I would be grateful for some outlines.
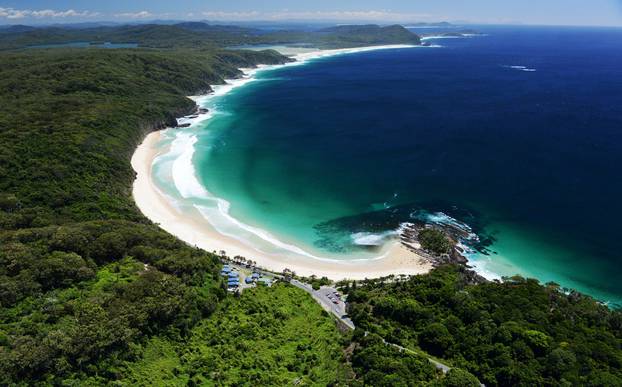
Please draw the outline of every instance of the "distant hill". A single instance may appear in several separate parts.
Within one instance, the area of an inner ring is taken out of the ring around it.
[[[321,29],[318,34],[324,35],[321,40],[326,43],[333,43],[336,45],[353,45],[351,46],[364,45],[395,44],[421,44],[420,37],[400,25],[392,25],[384,27],[376,25],[345,25]]]
[[[420,22],[416,23],[411,23],[407,25],[410,27],[450,27],[454,26],[452,23],[446,22],[429,23],[423,22]]]
[[[225,31],[235,33],[249,33],[255,30],[239,26],[229,25],[213,25],[203,22],[183,22],[181,23],[173,24],[177,27],[187,30],[198,32],[204,32]]]
[[[20,33],[34,30],[37,28],[25,25],[9,25],[7,26],[0,26],[0,33]]]
[[[419,37],[402,26],[396,25],[383,27],[376,25],[363,25],[341,26],[312,30],[283,30],[271,31],[263,29],[226,25],[217,25],[200,22],[183,22],[175,24],[150,24],[111,26],[99,26],[86,28],[51,26],[38,28],[25,26],[12,26],[2,31],[11,33],[0,33],[0,49],[5,50],[17,49],[34,46],[80,42],[99,43],[107,42],[116,43],[136,43],[139,47],[152,48],[203,48],[261,44],[285,44],[304,43],[321,48],[336,48],[391,44],[420,44]]]

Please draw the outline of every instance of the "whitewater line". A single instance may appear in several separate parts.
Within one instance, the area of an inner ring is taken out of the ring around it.
[[[283,242],[266,230],[246,224],[230,214],[231,203],[210,193],[198,180],[197,172],[192,160],[196,150],[195,145],[198,140],[197,136],[184,132],[178,131],[169,151],[169,154],[179,147],[178,141],[182,142],[184,151],[173,162],[172,175],[175,186],[184,199],[192,198],[214,200],[216,201],[219,215],[230,223],[272,245],[296,254],[323,261],[335,261],[335,259],[317,256],[296,245]],[[252,69],[241,69],[243,77],[234,79],[226,80],[226,84],[214,86],[214,92],[208,95],[190,97],[203,109],[213,99],[224,96],[234,90],[257,80],[256,75],[260,72],[301,65],[313,60],[327,57],[386,49],[413,48],[422,46],[406,45],[387,45],[383,46],[328,50],[298,54],[294,56],[295,61],[276,65],[260,65]],[[197,205],[193,206],[203,215],[206,221],[220,233],[233,238],[261,252],[266,253],[237,234],[225,231],[206,214],[210,209]],[[206,124],[207,121],[216,116],[217,112],[211,110],[192,119],[183,118],[179,119],[179,124],[191,124],[188,130],[192,130],[200,124]],[[387,251],[377,257],[360,259],[362,261],[380,259],[385,258]],[[387,231],[386,237],[390,234],[397,235],[397,230]]]
[[[244,224],[229,214],[229,204],[226,200],[213,196],[199,181],[192,161],[197,141],[195,130],[199,127],[209,129],[207,121],[219,113],[212,108],[207,112],[179,119],[179,124],[190,124],[188,128],[171,130],[167,129],[149,134],[137,149],[132,158],[132,165],[137,174],[133,189],[133,194],[136,204],[143,214],[163,229],[189,244],[210,251],[225,250],[230,256],[239,255],[250,257],[262,266],[277,272],[289,268],[304,276],[312,275],[325,276],[333,280],[374,278],[402,274],[411,275],[425,273],[432,269],[432,265],[422,257],[408,250],[397,240],[387,243],[380,256],[367,259],[351,259],[343,260],[318,257],[305,251],[274,238],[269,232]],[[212,94],[190,97],[201,107],[206,107],[209,102],[255,80],[258,72],[303,64],[316,59],[337,55],[387,49],[426,47],[406,45],[390,45],[347,49],[329,50],[294,55],[295,62],[278,65],[261,65],[253,69],[240,69],[244,72],[241,78],[229,80],[223,85],[216,85]],[[155,182],[157,164],[165,161],[171,163],[166,178],[171,180],[177,192],[173,195],[165,194]],[[237,230],[233,232],[223,231],[221,225],[214,225],[210,216],[205,216],[205,209],[227,220],[226,224]],[[216,206],[203,208],[197,203],[184,203],[185,196],[216,203]],[[173,140],[165,149],[163,141]],[[265,243],[250,242],[254,238]],[[261,251],[264,246],[272,252]],[[249,235],[250,239],[244,239],[243,234]],[[184,212],[185,207],[193,212]]]

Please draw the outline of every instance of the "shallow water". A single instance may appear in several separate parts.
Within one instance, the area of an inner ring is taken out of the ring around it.
[[[521,274],[579,289],[606,301],[619,302],[622,298],[622,257],[616,244],[622,233],[616,224],[622,215],[622,29],[483,28],[487,36],[437,41],[442,47],[375,51],[325,58],[302,65],[258,73],[257,80],[205,103],[216,113],[206,126],[192,132],[197,138],[192,159],[200,181],[213,196],[226,199],[232,218],[254,229],[243,230],[226,218],[217,221],[227,234],[257,239],[259,229],[290,247],[294,246],[312,254],[346,259],[376,257],[374,246],[382,245],[402,222],[411,221],[414,213],[445,214],[470,227],[481,238],[471,259],[480,271],[490,276]],[[226,203],[196,195],[191,199],[214,218]]]

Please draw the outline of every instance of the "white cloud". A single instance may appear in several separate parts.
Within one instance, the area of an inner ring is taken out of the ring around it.
[[[210,20],[231,21],[253,21],[262,20],[267,21],[290,20],[303,20],[343,22],[352,21],[400,22],[425,21],[434,18],[428,14],[404,13],[395,12],[390,10],[362,10],[340,11],[292,11],[285,9],[278,11],[270,12],[252,11],[243,11],[231,12],[212,10],[201,12],[174,13],[156,14],[146,10],[134,12],[121,12],[108,15],[116,18],[133,20],[140,19],[163,18],[167,17],[174,18],[185,17],[191,19],[205,18]],[[8,8],[0,7],[0,19],[47,19],[70,18],[90,18],[103,15],[101,13],[89,11],[77,11],[73,9],[63,10],[44,9],[38,10]]]
[[[211,19],[226,20],[258,20],[258,18],[262,14],[256,11],[240,12],[234,12],[212,11],[206,11],[201,13],[203,16]]]
[[[0,7],[0,18],[12,19],[35,18],[39,19],[46,18],[66,18],[89,17],[94,17],[100,15],[98,12],[84,11],[78,11],[71,9],[63,11],[48,9],[41,10],[19,9]]]
[[[113,16],[120,18],[139,19],[143,19],[150,18],[154,16],[155,15],[150,12],[145,10],[137,12],[132,12],[118,13]]]
[[[377,21],[414,21],[431,19],[434,15],[425,14],[405,13],[401,13],[384,10],[340,11],[295,11],[284,10],[275,12],[260,12],[256,11],[238,12],[206,11],[201,13],[206,19],[217,20],[244,21],[257,20],[326,20],[335,21],[354,20]]]

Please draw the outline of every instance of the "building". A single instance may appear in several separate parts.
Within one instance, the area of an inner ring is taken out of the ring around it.
[[[220,273],[222,277],[223,276],[228,276],[231,271],[232,270],[230,266],[226,265],[224,265]]]

